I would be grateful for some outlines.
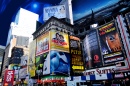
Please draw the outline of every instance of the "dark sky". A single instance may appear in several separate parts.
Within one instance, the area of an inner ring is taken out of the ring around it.
[[[9,27],[11,22],[15,16],[16,12],[18,11],[19,7],[22,7],[38,14],[39,14],[40,18],[41,21],[43,18],[43,8],[46,4],[42,2],[39,3],[39,7],[36,9],[32,9],[32,5],[34,1],[38,1],[36,0],[0,0],[0,45],[4,45],[5,47],[6,43],[8,34]],[[95,11],[105,6],[113,4],[119,1],[120,0],[73,0],[72,3],[73,10],[73,14],[74,20],[76,20],[83,17],[84,16],[90,13],[92,8]],[[48,5],[52,5],[52,1],[53,1],[53,5],[58,5],[58,3],[62,0],[45,0]],[[44,1],[42,0],[37,0],[40,1]]]

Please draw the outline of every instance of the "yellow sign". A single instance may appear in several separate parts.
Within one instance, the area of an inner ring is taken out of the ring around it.
[[[36,40],[34,40],[30,43],[29,48],[29,52],[28,65],[28,72],[29,72],[31,77],[35,76],[35,58],[36,44]]]
[[[69,43],[68,34],[66,34],[66,33],[54,30],[51,30],[50,33],[50,49],[52,50],[56,50],[65,52],[69,52]]]

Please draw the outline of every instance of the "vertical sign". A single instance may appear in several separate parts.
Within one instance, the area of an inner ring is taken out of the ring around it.
[[[125,15],[129,28],[130,30],[130,12],[126,14]]]
[[[101,51],[103,56],[104,62],[104,64],[108,64],[124,60],[124,56],[122,51],[122,47],[119,35],[118,36],[118,32],[114,21],[110,22],[98,28],[99,35],[101,47]]]
[[[84,44],[83,42],[84,46],[84,53],[86,66],[89,70],[89,68],[101,67],[102,65],[102,58],[100,49],[98,40],[97,31],[95,28],[94,30],[90,30],[88,34],[86,36],[84,40]]]
[[[84,70],[84,65],[82,55],[80,41],[80,39],[74,36],[70,36],[70,48],[71,60],[71,64],[73,73],[83,72]]]
[[[29,54],[28,63],[30,64],[28,68],[28,70],[30,74],[31,77],[35,76],[35,59],[36,45],[36,40],[34,40],[30,43],[29,48]]]
[[[14,70],[7,70],[5,71],[4,82],[4,86],[6,85],[7,86],[13,86],[14,78]]]

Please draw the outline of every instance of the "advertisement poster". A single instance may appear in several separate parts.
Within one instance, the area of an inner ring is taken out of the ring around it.
[[[40,74],[38,75],[49,74],[50,72],[50,63],[49,65],[50,61],[50,57],[49,52],[45,52],[47,53],[44,53],[38,56],[36,56],[36,71],[37,75]]]
[[[80,39],[79,38],[74,36],[70,36],[70,49],[71,59],[71,63],[72,67],[71,65],[73,73],[76,73],[78,71],[79,73],[79,71],[83,72],[84,70],[84,65],[82,55],[81,47],[80,43]]]
[[[37,56],[49,51],[49,33],[50,32],[46,33],[37,38],[37,43],[36,52],[36,56]]]
[[[31,77],[35,76],[35,59],[36,45],[36,40],[34,40],[30,43],[29,48],[29,52],[28,65],[29,63],[28,70],[29,72]],[[33,47],[32,48],[32,46],[33,46]]]
[[[69,52],[69,43],[68,34],[66,34],[66,33],[54,30],[51,30],[50,35],[50,49],[52,50],[56,50],[66,52],[70,53]]]
[[[53,50],[51,51],[50,52],[50,65],[51,63],[50,68],[50,72],[53,74],[63,74],[68,75],[68,74],[70,71],[70,54],[65,52],[62,52]]]
[[[119,35],[115,24],[113,20],[112,22],[110,22],[98,28],[99,36],[100,40],[101,50],[103,56],[104,64],[108,64],[124,60],[124,56],[122,51],[122,47]]]
[[[58,6],[45,7],[44,10],[44,20],[48,20],[49,18],[53,16],[57,18],[66,18],[66,9],[65,5],[60,5]]]
[[[5,71],[4,80],[4,86],[13,86],[14,78],[14,70],[7,70]]]
[[[23,67],[25,68],[21,68],[19,71],[19,78],[21,79],[26,78],[27,72],[27,67]]]
[[[97,34],[97,30],[96,29],[94,30],[90,30],[88,34],[86,36],[83,43],[84,49],[83,49],[85,60],[85,66],[89,69],[90,68],[101,67],[102,65],[102,58],[99,44],[98,40],[99,42]]]

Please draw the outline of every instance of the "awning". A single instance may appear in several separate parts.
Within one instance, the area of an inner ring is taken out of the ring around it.
[[[71,80],[70,78],[71,81],[75,81],[80,82],[88,80],[108,80],[113,79],[113,77],[111,73],[106,74],[94,75],[80,76],[71,76]],[[67,80],[66,79],[66,81],[67,81]],[[68,80],[68,81],[69,81],[70,80]]]

